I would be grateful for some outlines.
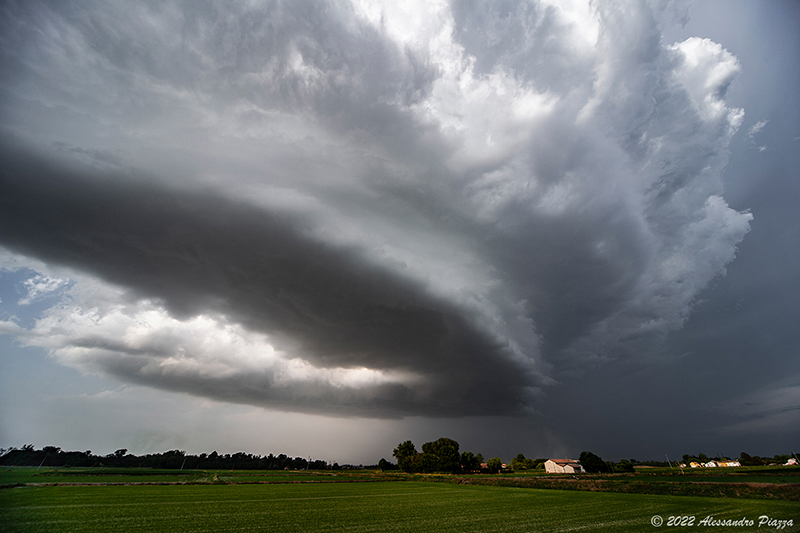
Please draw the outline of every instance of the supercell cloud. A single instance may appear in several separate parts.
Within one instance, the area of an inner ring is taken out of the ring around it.
[[[536,398],[562,380],[616,359],[644,366],[662,356],[662,338],[683,325],[699,292],[733,260],[753,216],[727,206],[720,176],[744,112],[725,104],[726,91],[740,70],[738,60],[707,38],[665,43],[661,31],[686,17],[682,4],[643,2],[381,2],[46,2],[6,2],[0,13],[1,64],[0,237],[2,269],[28,273],[19,307],[48,303],[34,322],[1,316],[0,331],[45,349],[60,363],[139,384],[226,401],[313,413],[378,417],[514,414],[536,409]]]

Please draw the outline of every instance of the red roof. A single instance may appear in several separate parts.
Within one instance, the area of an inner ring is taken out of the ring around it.
[[[561,466],[570,465],[580,465],[580,462],[576,460],[564,459],[549,459],[553,462]]]

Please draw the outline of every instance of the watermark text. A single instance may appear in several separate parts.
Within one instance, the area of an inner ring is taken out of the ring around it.
[[[652,526],[657,527],[738,527],[774,529],[779,530],[794,526],[794,519],[778,519],[770,517],[766,515],[762,515],[757,518],[750,519],[746,517],[730,519],[730,518],[723,519],[708,515],[703,518],[699,518],[691,515],[680,515],[663,517],[659,515],[654,515],[650,521]]]

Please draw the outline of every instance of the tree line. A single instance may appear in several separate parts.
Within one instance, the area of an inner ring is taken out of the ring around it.
[[[181,450],[172,450],[161,453],[141,455],[129,454],[127,449],[122,448],[106,455],[96,455],[89,451],[63,451],[60,447],[46,446],[38,450],[29,444],[19,449],[13,447],[7,450],[0,449],[0,466],[98,467],[113,467],[175,469],[226,469],[249,470],[337,470],[341,468],[355,468],[351,465],[330,464],[322,460],[312,460],[299,457],[290,457],[284,454],[263,456],[239,452],[232,454],[219,454],[215,451],[196,455],[189,454]]]
[[[459,453],[459,444],[454,439],[440,438],[423,444],[421,452],[417,450],[412,441],[408,440],[401,443],[394,449],[393,455],[397,460],[397,465],[392,464],[382,458],[378,466],[385,470],[394,468],[413,473],[471,473],[475,472],[496,473],[502,471],[513,471],[543,469],[547,458],[529,459],[520,453],[506,466],[498,456],[485,461],[482,455],[466,451]],[[675,464],[668,461],[647,461],[641,462],[634,459],[623,459],[617,462],[606,461],[590,451],[582,451],[578,459],[585,473],[633,473],[636,466],[647,466],[666,467]],[[752,466],[785,464],[793,455],[777,455],[771,458],[755,456],[742,452],[739,461],[742,466]],[[710,458],[700,453],[699,457],[684,455],[683,459],[686,464],[693,461],[704,463],[710,460],[722,460],[718,457]]]
[[[633,473],[635,466],[648,466],[667,467],[677,466],[675,462],[665,461],[653,461],[639,462],[634,459],[627,460],[623,459],[618,462],[604,461],[598,456],[590,452],[582,452],[579,460],[585,472],[590,473]],[[751,456],[745,452],[741,452],[739,462],[743,466],[755,466],[778,465],[786,464],[789,459],[795,455],[777,455],[770,457]],[[718,456],[710,457],[702,453],[695,456],[687,454],[682,455],[682,464],[689,465],[693,462],[705,464],[711,461],[731,461],[730,457]]]
[[[583,469],[587,473],[634,473],[634,464],[639,464],[634,460],[629,460],[623,459],[618,462],[605,461],[592,452],[584,451],[579,455],[579,461]]]
[[[444,437],[424,444],[420,453],[411,440],[400,443],[394,450],[393,455],[397,460],[396,467],[406,472],[421,473],[472,473],[477,472],[492,473],[544,469],[547,458],[530,459],[519,453],[507,466],[498,456],[485,461],[482,455],[466,451],[459,453],[459,444],[455,440]],[[587,473],[633,472],[636,461],[623,460],[617,463],[603,460],[592,452],[581,452],[579,462]],[[382,459],[378,466],[384,469],[394,468],[396,466]]]
[[[496,473],[504,470],[531,470],[544,467],[545,458],[535,459],[529,459],[520,453],[507,466],[498,456],[485,460],[481,453],[476,454],[470,451],[460,451],[459,443],[452,439],[443,437],[434,441],[423,443],[421,452],[417,450],[413,442],[409,440],[400,443],[394,450],[392,455],[398,460],[396,466],[382,458],[378,466],[385,470],[395,468],[411,473],[468,473],[477,472]]]
[[[422,445],[422,452],[418,452],[412,441],[408,440],[400,443],[393,451],[393,455],[397,460],[397,467],[401,470],[411,473],[424,473],[443,472],[452,473],[467,472],[479,470],[484,460],[482,455],[466,451],[459,453],[459,443],[452,439],[443,437]]]
[[[20,448],[0,449],[0,466],[111,467],[179,469],[304,470],[335,470],[353,468],[378,468],[382,470],[392,470],[397,469],[412,473],[471,473],[475,472],[496,473],[504,470],[517,471],[544,469],[545,458],[530,459],[519,453],[507,466],[498,456],[485,461],[483,454],[460,450],[459,442],[443,437],[424,444],[419,452],[410,439],[397,445],[392,454],[397,460],[396,465],[382,458],[377,465],[361,466],[331,464],[323,460],[314,460],[282,454],[255,455],[242,452],[232,454],[204,453],[193,455],[180,450],[137,456],[122,448],[106,455],[96,455],[89,451],[64,451],[59,447],[47,446],[37,450],[30,443]],[[578,459],[586,473],[634,472],[634,466],[671,466],[667,461],[650,461],[640,462],[634,459],[613,462],[604,460],[592,452],[583,451]],[[758,466],[784,464],[796,454],[767,457],[753,456],[741,451],[739,461],[742,466]],[[711,460],[730,460],[726,457],[709,457],[702,453],[695,455],[683,454],[683,463],[687,465],[693,462],[704,464]]]
[[[796,459],[797,454],[783,454],[770,457],[751,456],[745,452],[741,452],[738,461],[743,466],[755,466],[778,465],[786,464],[793,455]],[[684,454],[682,458],[682,462],[687,465],[693,462],[705,464],[711,461],[730,461],[731,457],[717,456],[710,457],[702,453],[695,455]]]

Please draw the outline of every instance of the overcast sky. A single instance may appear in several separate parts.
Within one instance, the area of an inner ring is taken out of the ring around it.
[[[685,453],[770,455],[795,451],[800,435],[800,175],[800,5],[790,1],[667,2],[495,1],[77,2],[5,1],[0,18],[0,446],[47,445],[106,453],[124,447],[137,454],[158,451],[284,453],[341,462],[374,463],[406,438],[421,444],[445,435],[486,456],[574,456],[586,449],[608,458],[660,459]]]

